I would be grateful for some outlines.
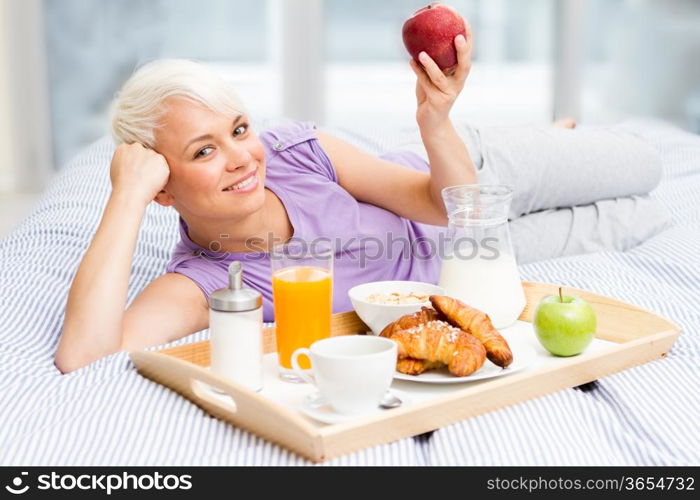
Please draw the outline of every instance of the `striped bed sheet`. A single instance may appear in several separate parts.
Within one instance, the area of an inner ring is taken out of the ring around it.
[[[700,203],[700,137],[657,122],[634,122],[629,127],[660,150],[664,160],[665,178],[654,195],[665,204],[675,219],[672,227],[630,251],[597,253],[538,262],[521,267],[523,280],[556,282],[620,298],[670,318],[682,327],[682,334],[667,358],[606,377],[583,388],[563,391],[463,421],[430,433],[361,451],[329,461],[328,465],[671,465],[700,464],[700,435],[696,421],[700,410]],[[180,396],[138,375],[124,352],[113,355],[64,377],[52,365],[70,282],[97,226],[109,192],[108,168],[114,146],[106,137],[88,148],[58,174],[28,217],[0,245],[0,465],[305,465],[309,462],[270,443],[213,418]],[[139,236],[129,286],[129,302],[161,272],[178,237],[176,213],[151,203]],[[335,133],[371,151],[381,152],[402,141],[402,131],[339,131]],[[209,333],[203,330],[169,345],[206,339]]]

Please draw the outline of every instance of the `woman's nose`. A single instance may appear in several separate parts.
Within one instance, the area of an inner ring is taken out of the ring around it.
[[[238,145],[234,145],[232,146],[226,147],[224,151],[227,156],[226,166],[226,170],[233,171],[239,168],[248,166],[252,158],[251,154],[244,148]]]

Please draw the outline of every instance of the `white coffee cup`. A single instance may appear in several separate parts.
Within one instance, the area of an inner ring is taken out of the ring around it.
[[[344,335],[316,341],[308,348],[299,348],[292,354],[291,361],[294,371],[307,382],[317,387],[321,395],[337,413],[347,415],[356,415],[370,412],[376,409],[390,387],[395,372],[397,357],[397,344],[388,338],[366,335]],[[306,355],[310,358],[313,377],[299,366],[298,357],[302,355]]]

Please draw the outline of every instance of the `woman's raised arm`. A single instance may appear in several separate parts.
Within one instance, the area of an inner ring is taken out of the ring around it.
[[[427,54],[421,53],[421,66],[412,59],[410,64],[417,77],[416,88],[417,107],[416,118],[430,164],[430,175],[375,157],[348,143],[321,131],[317,133],[319,141],[326,152],[338,175],[339,184],[358,200],[379,206],[411,220],[434,225],[447,225],[447,216],[440,190],[448,186],[477,183],[476,172],[466,146],[455,130],[449,118],[449,112],[465,84],[471,65],[471,32],[467,29],[467,39],[460,35],[454,40],[459,64],[443,73]]]
[[[466,146],[457,133],[449,117],[449,112],[464,87],[471,68],[472,38],[471,29],[467,25],[467,36],[458,35],[454,41],[458,63],[455,67],[442,71],[426,52],[421,52],[419,56],[420,64],[411,58],[410,65],[417,77],[416,88],[417,108],[416,117],[422,140],[428,155],[431,171],[431,195],[442,207],[441,190],[449,186],[464,184],[472,184],[477,182],[476,172]]]

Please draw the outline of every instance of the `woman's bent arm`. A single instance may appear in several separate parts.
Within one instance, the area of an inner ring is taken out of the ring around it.
[[[121,344],[122,326],[133,254],[141,222],[147,205],[161,193],[169,177],[169,168],[163,156],[138,144],[120,144],[115,151],[110,169],[110,177],[113,189],[97,231],[80,265],[72,283],[68,298],[62,334],[55,357],[55,366],[64,373],[75,369],[119,350]]]
[[[113,192],[107,204],[100,224],[75,276],[69,293],[62,335],[55,358],[56,367],[64,373],[85,365],[119,350],[122,339],[122,323],[127,297],[127,291],[134,249],[145,208],[140,201],[133,200],[126,194]]]

